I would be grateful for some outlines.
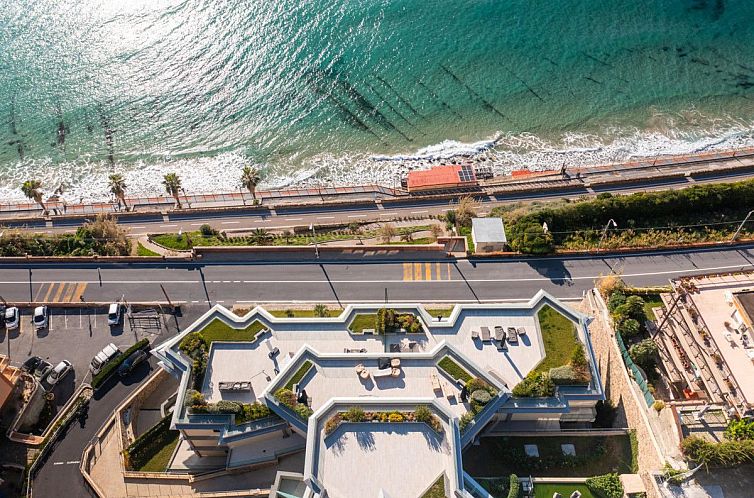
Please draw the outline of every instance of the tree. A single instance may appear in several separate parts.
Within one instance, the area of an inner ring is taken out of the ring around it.
[[[379,231],[380,236],[384,243],[390,243],[395,236],[397,235],[397,231],[394,225],[387,223],[382,226]]]
[[[253,200],[257,201],[256,200],[256,189],[261,180],[259,172],[256,168],[247,165],[243,167],[241,178],[241,182],[242,186],[248,190],[252,196]]]
[[[180,177],[176,173],[172,172],[164,175],[163,182],[166,192],[174,198],[179,209],[182,207],[179,197],[180,192],[182,187],[182,183]]]
[[[34,180],[28,180],[23,183],[21,189],[26,197],[38,203],[42,208],[45,215],[48,211],[42,200],[43,196],[41,180],[32,179]]]
[[[451,209],[451,210],[446,211],[444,218],[445,220],[447,229],[450,230],[456,225],[457,220],[457,216],[456,211]]]
[[[474,201],[471,196],[464,196],[459,200],[458,207],[456,211],[456,222],[459,227],[466,227],[471,225],[472,218],[476,217],[476,212],[473,205]]]
[[[627,298],[624,293],[620,290],[616,290],[611,293],[607,303],[608,308],[611,312],[615,312],[618,307],[626,303]]]
[[[320,317],[327,317],[329,313],[327,307],[323,304],[316,304],[314,308],[314,312],[315,316]]]
[[[529,223],[525,225],[516,224],[512,233],[511,245],[513,249],[523,253],[538,254],[545,254],[553,252],[553,241],[551,233],[545,233],[541,225],[534,223]]]
[[[617,330],[621,337],[625,339],[629,339],[638,335],[641,329],[639,322],[633,319],[629,318],[619,322],[618,321]]]
[[[644,299],[639,296],[629,296],[624,303],[616,307],[613,312],[614,317],[618,322],[622,322],[623,320],[630,319],[636,320],[641,325],[646,319],[644,309],[645,303]]]
[[[126,183],[122,175],[115,173],[110,175],[109,174],[109,179],[108,184],[110,192],[117,198],[119,206],[122,203],[127,212],[129,209],[125,199]]]
[[[436,241],[439,237],[443,235],[443,231],[441,227],[438,225],[431,225],[430,230],[433,239]]]
[[[271,236],[265,229],[257,228],[252,232],[251,237],[252,241],[254,245],[265,245],[271,240]]]
[[[290,230],[286,230],[284,231],[283,231],[282,235],[285,240],[286,245],[288,245],[290,244],[290,240],[293,236],[293,232]]]
[[[401,236],[401,240],[407,243],[411,243],[413,240],[413,233],[409,231],[405,231]]]
[[[654,340],[647,338],[631,346],[629,350],[629,355],[634,362],[646,372],[649,372],[654,370],[656,363],[656,356],[658,352],[658,347]]]

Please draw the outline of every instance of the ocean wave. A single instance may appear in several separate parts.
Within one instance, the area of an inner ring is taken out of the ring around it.
[[[718,125],[714,130],[686,132],[675,129],[666,132],[631,129],[612,129],[603,135],[569,132],[555,138],[544,138],[530,133],[499,135],[472,143],[448,140],[419,149],[416,153],[390,156],[375,156],[366,152],[346,154],[322,153],[297,164],[289,164],[282,160],[274,164],[260,165],[263,178],[259,190],[282,188],[345,185],[374,184],[396,187],[409,170],[430,168],[434,164],[470,163],[488,166],[497,174],[509,174],[513,170],[545,171],[560,169],[564,163],[570,167],[608,164],[655,157],[754,147],[754,126],[737,125],[726,128]],[[228,152],[212,157],[165,159],[159,161],[116,164],[115,170],[124,174],[130,197],[162,194],[161,178],[167,172],[177,172],[187,193],[231,192],[240,190],[240,169],[249,161],[242,152]],[[107,179],[114,169],[106,162],[83,159],[75,162],[28,161],[4,167],[4,181],[0,189],[0,198],[6,201],[24,199],[19,186],[28,178],[39,178],[49,193],[64,184],[64,197],[70,201],[101,201],[109,198]]]

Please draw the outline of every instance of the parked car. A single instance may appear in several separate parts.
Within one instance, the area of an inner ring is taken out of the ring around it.
[[[37,356],[33,356],[24,361],[21,367],[22,370],[28,373],[33,373],[41,362],[44,360]]]
[[[94,356],[90,363],[90,370],[93,376],[94,375],[98,374],[106,364],[121,353],[119,349],[112,343],[110,343]]]
[[[39,363],[35,369],[33,374],[38,380],[42,380],[49,374],[53,367],[49,362],[43,360],[39,362]]]
[[[120,377],[124,377],[131,373],[138,365],[148,359],[149,355],[148,350],[140,349],[135,351],[127,358],[123,362],[118,368],[117,372]]]
[[[19,327],[20,321],[20,315],[19,311],[17,307],[8,307],[5,311],[4,318],[6,330],[13,330]]]
[[[63,378],[71,371],[73,367],[71,363],[67,360],[63,360],[57,364],[48,375],[46,379],[47,383],[52,386],[56,384]]]
[[[39,306],[34,309],[33,320],[34,326],[36,330],[40,330],[46,328],[48,324],[48,306]]]
[[[123,306],[119,303],[113,303],[109,305],[108,314],[108,325],[112,326],[117,325],[120,323],[122,316],[122,312]]]

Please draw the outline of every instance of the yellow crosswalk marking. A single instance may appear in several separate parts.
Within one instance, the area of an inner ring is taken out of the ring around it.
[[[405,281],[409,281],[413,280],[413,268],[411,263],[403,263],[403,280]]]
[[[441,263],[439,262],[437,262],[435,272],[437,281],[438,280],[442,280]]]
[[[86,289],[88,284],[86,283],[78,283],[76,287],[76,289],[71,298],[70,302],[78,302]]]
[[[33,301],[35,302],[39,302],[39,298],[41,295],[47,284],[41,284],[35,296]]]
[[[448,280],[452,280],[451,267],[450,263],[447,263]]]
[[[425,263],[426,276],[426,280],[432,280],[432,270],[431,263]]]
[[[72,299],[73,294],[77,287],[77,283],[71,283],[65,293],[62,302],[71,302],[71,297]]]
[[[50,283],[46,294],[45,295],[43,302],[49,302],[50,295],[55,286],[55,284],[54,283]]]
[[[414,263],[414,280],[418,280],[416,281],[422,280],[422,263]]]
[[[63,290],[65,289],[66,285],[65,283],[59,283],[58,286],[58,290],[54,297],[53,302],[60,302],[61,295],[63,294]]]

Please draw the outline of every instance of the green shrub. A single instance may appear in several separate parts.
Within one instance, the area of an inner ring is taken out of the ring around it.
[[[325,434],[328,435],[335,431],[342,421],[342,419],[339,413],[334,414],[325,424]]]
[[[237,415],[241,414],[243,410],[241,405],[235,402],[226,400],[221,400],[216,403],[217,407],[219,413],[228,414],[233,414]]]
[[[186,394],[184,405],[189,407],[197,405],[206,405],[207,403],[204,397],[199,391],[193,389],[189,389]]]
[[[754,440],[749,439],[737,440],[724,440],[717,443],[713,443],[696,436],[691,436],[684,439],[681,444],[682,451],[690,460],[708,467],[734,467],[741,464],[754,461]]]
[[[138,350],[143,349],[149,346],[149,340],[145,338],[140,340],[131,346],[123,353],[119,355],[107,363],[105,365],[92,379],[91,384],[92,388],[96,389],[100,387],[117,369],[132,353]]]
[[[641,330],[641,325],[637,320],[628,318],[622,321],[618,322],[617,329],[622,338],[627,339],[633,338],[639,334]]]
[[[518,478],[515,474],[510,474],[510,482],[509,487],[508,498],[518,498],[520,491],[520,482]]]
[[[202,224],[200,227],[199,231],[203,237],[211,237],[216,236],[220,233],[219,232],[208,224]]]
[[[480,389],[472,392],[471,397],[472,402],[474,402],[480,405],[486,405],[491,399],[490,394],[485,390]]]
[[[298,415],[298,416],[304,420],[306,420],[313,414],[313,410],[307,406],[299,403],[295,406],[294,410]]]
[[[646,372],[650,372],[654,370],[656,365],[656,359],[658,351],[658,347],[654,340],[650,338],[647,338],[631,346],[629,350],[629,355],[634,362]]]
[[[170,441],[175,435],[177,431],[171,431],[170,426],[172,414],[165,417],[130,444],[123,452],[126,465],[128,470],[140,469]]]
[[[416,409],[414,413],[415,420],[421,422],[430,423],[433,417],[433,413],[428,407],[424,405],[419,405]]]
[[[555,385],[548,373],[532,371],[518,384],[512,389],[512,394],[517,397],[547,397],[554,396],[555,392]]]
[[[357,406],[355,406],[350,408],[344,413],[342,417],[346,420],[352,422],[362,422],[366,419],[365,414],[362,408]]]
[[[586,480],[586,485],[589,489],[591,491],[600,498],[623,498],[623,488],[618,474],[614,473],[607,474],[593,477]]]
[[[579,342],[573,352],[571,358],[571,365],[576,369],[588,369],[588,364],[583,344]]]
[[[459,428],[461,432],[464,432],[466,428],[467,428],[469,424],[474,418],[474,414],[471,412],[466,412],[460,417],[459,422]]]
[[[549,377],[555,385],[574,385],[583,383],[583,379],[574,369],[571,365],[563,365],[565,366],[556,367],[549,369]]]
[[[492,386],[482,379],[475,377],[466,382],[466,388],[469,393],[472,393],[478,390],[484,390],[488,392],[492,397],[498,394],[498,390]]]
[[[620,290],[616,290],[611,293],[607,303],[608,308],[611,313],[614,313],[617,308],[622,305],[626,303],[627,296]]]
[[[730,440],[743,440],[754,439],[754,419],[735,419],[730,421],[725,431],[725,437]]]
[[[547,254],[554,251],[553,237],[550,232],[545,233],[541,223],[516,223],[511,230],[510,246],[516,251],[531,254]]]
[[[640,296],[636,295],[628,296],[625,302],[617,307],[613,312],[613,315],[618,322],[628,319],[632,319],[637,321],[642,324],[646,317],[644,309],[645,303],[644,299]]]
[[[261,419],[270,416],[272,413],[269,407],[259,402],[255,402],[251,404],[243,404],[241,414],[235,416],[235,420],[236,424],[240,424],[255,420]]]

